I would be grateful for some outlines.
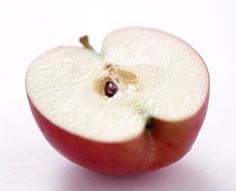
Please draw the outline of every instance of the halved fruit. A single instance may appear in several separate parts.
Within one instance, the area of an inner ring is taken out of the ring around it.
[[[62,47],[53,49],[38,57],[30,66],[26,75],[26,87],[30,105],[35,119],[47,140],[60,152],[69,159],[85,167],[101,172],[119,175],[128,175],[155,170],[170,164],[181,158],[189,151],[197,136],[206,114],[209,95],[209,75],[203,60],[190,46],[178,38],[157,30],[138,28],[129,28],[116,31],[107,36],[104,42],[101,54],[95,53],[86,39],[82,39],[87,48],[73,47]]]

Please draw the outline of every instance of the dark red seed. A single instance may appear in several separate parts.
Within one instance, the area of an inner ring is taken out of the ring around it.
[[[116,85],[112,82],[111,81],[107,81],[109,82],[106,82],[104,89],[105,95],[109,97],[113,97],[116,93],[118,89]]]

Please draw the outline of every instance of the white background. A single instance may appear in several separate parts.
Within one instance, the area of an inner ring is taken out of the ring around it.
[[[56,1],[42,0],[38,1],[22,0],[1,0],[0,5],[0,149],[0,191],[51,191],[122,190],[137,191],[141,190],[178,191],[236,191],[236,128],[235,123],[236,111],[236,5],[233,1],[211,1],[201,0],[195,1],[183,0],[179,1],[137,0],[113,0]],[[193,149],[180,161],[159,171],[138,176],[124,178],[108,176],[89,171],[72,163],[60,155],[49,145],[41,134],[36,125],[29,109],[25,93],[24,78],[27,67],[36,56],[48,49],[60,45],[77,45],[78,36],[89,34],[91,42],[98,51],[103,39],[111,30],[126,26],[144,26],[161,29],[176,35],[186,40],[201,54],[208,66],[211,78],[211,92],[210,103],[207,117]]]

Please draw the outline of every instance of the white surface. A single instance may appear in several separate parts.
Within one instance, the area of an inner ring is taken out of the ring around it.
[[[59,191],[92,190],[161,190],[166,191],[170,190],[193,191],[232,191],[236,190],[236,146],[235,137],[236,131],[235,126],[236,104],[236,63],[235,52],[236,36],[235,11],[236,3],[232,1],[169,1],[146,0],[134,1],[121,0],[117,1],[104,0],[96,1],[89,0],[79,1],[45,1],[9,0],[0,2],[0,85],[1,89],[0,100],[0,191],[55,190]],[[24,88],[24,78],[26,70],[29,64],[38,54],[51,47],[68,44],[76,45],[78,37],[86,33],[90,35],[92,44],[94,44],[96,49],[100,49],[102,40],[106,34],[117,28],[134,25],[158,28],[167,31],[184,39],[188,42],[201,54],[208,66],[211,76],[211,94],[208,114],[199,136],[191,152],[184,158],[173,165],[159,171],[140,176],[121,178],[107,176],[92,172],[77,166],[62,157],[47,143],[36,126],[29,109]]]

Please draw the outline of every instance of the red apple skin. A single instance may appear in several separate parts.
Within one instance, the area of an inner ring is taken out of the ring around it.
[[[71,133],[61,128],[54,124],[43,115],[39,111],[34,105],[29,96],[28,97],[29,103],[34,117],[44,136],[53,147],[68,159],[84,167],[103,173],[122,176],[131,175],[152,171],[167,166],[183,157],[191,148],[198,134],[204,120],[208,106],[209,94],[209,87],[208,90],[208,94],[203,105],[197,113],[185,121],[173,122],[160,121],[157,118],[154,122],[154,127],[151,129],[145,129],[139,137],[129,141],[121,143],[106,143],[93,141]]]

